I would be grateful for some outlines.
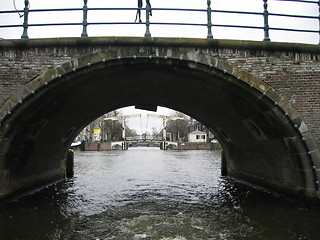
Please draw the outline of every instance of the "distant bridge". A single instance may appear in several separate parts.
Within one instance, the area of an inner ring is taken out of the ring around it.
[[[161,142],[163,141],[163,137],[157,136],[137,136],[133,137],[126,137],[126,141],[129,142]]]

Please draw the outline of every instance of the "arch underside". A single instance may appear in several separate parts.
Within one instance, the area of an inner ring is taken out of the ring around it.
[[[0,166],[3,180],[1,196],[18,190],[24,185],[36,185],[40,182],[44,182],[63,177],[66,154],[72,141],[82,128],[99,116],[117,108],[134,105],[162,106],[180,111],[197,119],[209,128],[222,144],[227,162],[228,175],[303,197],[316,198],[318,191],[316,165],[318,160],[310,154],[309,146],[313,144],[313,140],[303,122],[286,101],[263,82],[237,71],[232,67],[223,62],[224,70],[217,65],[164,57],[153,58],[132,56],[126,58],[106,60],[102,58],[94,63],[81,65],[81,59],[47,72],[34,81],[34,90],[27,94],[22,102],[15,104],[3,120],[1,126]]]

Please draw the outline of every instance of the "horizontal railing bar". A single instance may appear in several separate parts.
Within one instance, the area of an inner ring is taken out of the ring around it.
[[[87,25],[130,25],[137,24],[143,25],[146,23],[144,22],[101,22],[88,22]],[[66,26],[71,25],[69,26],[76,25],[82,25],[82,23],[44,23],[40,24],[28,24],[28,27],[45,26]],[[155,22],[149,24],[156,25],[186,25],[193,26],[191,25],[198,26],[208,26],[205,24],[198,23],[200,24],[194,23],[160,23]],[[21,27],[24,25],[0,25],[0,28],[11,27]]]
[[[41,24],[28,24],[28,27],[45,26],[70,26],[81,25],[82,27],[82,23],[43,23]]]
[[[115,25],[124,24],[122,25],[131,24],[145,24],[145,22],[133,23],[135,22],[93,22],[91,23],[89,22],[86,24],[91,25]],[[151,23],[150,21],[150,25],[181,25],[198,26],[206,26],[208,25],[204,24],[198,23],[200,24],[194,23],[167,23],[153,22]]]
[[[140,25],[145,25],[145,22],[89,22],[86,24],[91,25],[131,25],[135,24]]]
[[[283,1],[294,2],[309,3],[318,4],[318,1],[313,1],[305,0],[307,1],[299,0],[275,0],[278,1]]]
[[[68,8],[64,9],[61,8],[57,9],[30,9],[27,11],[32,12],[40,12],[65,11],[83,11],[83,8]],[[173,8],[152,8],[152,10],[159,10],[178,11],[184,11],[207,12],[207,10],[205,9],[191,9]],[[88,8],[88,11],[93,10],[97,11],[98,10],[102,11],[107,10],[138,10],[138,8]],[[6,11],[0,11],[0,14],[5,13],[15,13],[17,12],[22,13],[25,11],[21,10],[8,10]],[[141,8],[141,10],[146,10],[146,8]]]
[[[0,28],[10,28],[19,27],[23,27],[23,25],[21,24],[19,25],[0,25]]]
[[[206,12],[209,10],[203,9],[192,9],[172,8],[152,8],[153,11],[184,11],[189,12],[187,11],[202,12]],[[83,11],[83,8],[69,8],[67,9],[29,9],[29,12],[39,12],[66,11]],[[217,10],[211,10],[211,12],[220,13],[242,14],[262,15],[264,13],[258,12],[253,12],[237,11]],[[92,10],[95,11],[114,10],[132,10],[136,11],[138,9],[136,8],[88,8],[88,11]],[[11,13],[22,13],[25,11],[21,10],[9,10],[7,11],[0,11],[0,14]],[[141,10],[146,10],[145,8],[141,8]]]
[[[228,25],[216,24],[212,24],[213,27],[226,27],[243,28],[250,28],[259,29],[263,29],[263,27],[255,26],[250,26],[234,25]],[[184,23],[168,23],[156,22],[152,22],[154,23],[150,23],[150,25],[188,25],[193,26],[191,25],[198,26],[207,26],[207,24],[200,24]]]
[[[281,28],[277,28],[271,27],[268,29],[273,30],[287,31],[298,32],[304,32],[315,33],[319,33],[319,30],[305,30],[297,29]]]
[[[241,14],[256,15],[263,15],[263,13],[261,12],[253,12],[239,11],[235,11],[219,10],[211,10],[212,13],[226,13],[237,14]]]
[[[63,11],[83,11],[83,8],[68,8],[66,9],[29,9],[29,12],[51,12],[58,11],[56,12]],[[203,9],[192,9],[172,8],[152,8],[153,11],[189,11],[202,12],[206,12],[209,10]],[[259,15],[263,15],[263,13],[261,12],[257,12],[237,11],[217,10],[211,10],[212,13],[223,13],[238,14]],[[316,16],[292,15],[286,14],[270,13],[268,14],[271,16],[281,16],[286,17],[307,18],[312,18],[317,19],[320,17]],[[101,10],[99,11],[106,10],[137,10],[137,8],[88,8],[88,11],[93,10]],[[0,11],[0,14],[11,13],[22,13],[25,11],[21,10],[10,10],[8,11]],[[143,10],[147,10],[144,8],[140,9]]]
[[[283,14],[273,13],[269,13],[269,16],[275,16],[286,17],[301,18],[317,19],[319,19],[319,16],[312,16],[296,15]]]
[[[86,24],[91,25],[127,25],[138,24],[143,25],[146,23],[144,22],[135,23],[133,22],[89,22]],[[177,25],[196,26],[207,26],[206,24],[196,23],[177,23],[159,22],[154,22],[149,24],[154,25]],[[31,24],[27,25],[30,27],[43,26],[55,26],[82,25],[82,23],[49,23],[45,24]],[[248,28],[263,29],[263,27],[255,26],[251,26],[233,25],[211,24],[213,25],[211,26],[218,27],[227,27],[244,28]],[[21,27],[24,25],[0,25],[0,28]]]
[[[255,12],[237,11],[217,10],[211,10],[212,13],[240,14],[257,15],[261,15],[262,17],[263,13],[261,12]],[[51,12],[58,11],[56,12],[63,11],[83,11],[83,8],[68,8],[66,9],[29,9],[29,12]],[[168,8],[152,8],[153,11],[188,11],[203,12],[207,12],[207,10],[201,9],[194,9]],[[269,16],[281,16],[285,17],[304,18],[317,19],[320,17],[316,16],[292,15],[286,14],[270,13],[269,12]],[[88,8],[88,11],[93,10],[101,10],[99,11],[106,10],[137,10],[137,8]],[[21,10],[10,10],[8,11],[0,11],[0,14],[13,13],[22,13],[25,11]],[[145,11],[145,8],[140,9]]]
[[[205,9],[191,9],[175,8],[151,8],[153,12],[154,10],[159,11],[188,11],[203,12],[207,12],[207,10]],[[91,10],[136,10],[139,8],[88,8],[89,12]],[[141,8],[141,10],[146,10],[146,8]]]
[[[129,22],[89,22],[88,25],[129,25],[138,24],[142,25],[146,23],[143,22],[139,23]],[[27,25],[30,27],[55,26],[73,26],[82,25],[82,23],[48,23],[44,24],[31,24]],[[176,23],[158,22],[149,23],[152,25],[176,25],[195,26],[207,26],[206,24],[196,23]],[[219,27],[240,28],[261,29],[264,27],[256,26],[233,25],[213,24],[211,25],[214,27]],[[289,31],[300,32],[319,33],[319,31],[317,30],[303,30],[299,29],[279,28],[271,27],[268,29],[272,30]],[[0,25],[0,28],[6,28],[21,27],[24,25]]]
[[[25,12],[22,10],[6,10],[4,11],[0,11],[0,14],[13,13],[21,13]]]
[[[64,11],[83,11],[83,8],[67,8],[65,9],[29,9],[29,12],[50,12],[57,11],[55,12]]]
[[[213,27],[222,27],[237,28],[243,28],[258,29],[264,29],[263,27],[255,26],[250,26],[234,25],[230,25],[216,24],[212,24]]]

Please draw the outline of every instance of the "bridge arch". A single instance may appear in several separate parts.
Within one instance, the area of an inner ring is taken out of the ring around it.
[[[129,53],[109,52],[104,51],[84,56],[51,68],[31,81],[10,97],[0,109],[1,123],[0,130],[1,144],[0,148],[2,184],[0,195],[5,196],[24,189],[64,177],[66,154],[71,143],[80,130],[93,120],[104,113],[118,108],[132,105],[159,106],[168,107],[185,113],[201,121],[217,136],[223,147],[229,175],[252,182],[271,187],[284,192],[313,199],[319,197],[319,183],[317,169],[320,165],[317,147],[304,122],[287,101],[270,86],[256,77],[239,69],[223,60],[195,52],[190,52],[185,55],[174,55],[169,51],[161,53],[156,51],[149,54],[133,51]]]

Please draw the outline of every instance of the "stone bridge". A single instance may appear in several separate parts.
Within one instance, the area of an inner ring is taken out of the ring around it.
[[[320,143],[320,47],[315,45],[204,39],[134,38],[106,37],[108,38],[77,38],[0,40],[0,61],[0,197],[4,198],[35,187],[65,178],[66,156],[71,143],[80,130],[97,117],[109,111],[126,106],[137,105],[152,109],[156,106],[163,106],[183,112],[195,118],[207,126],[217,137],[224,149],[222,158],[224,171],[230,176],[264,186],[305,199],[317,201],[319,197],[320,165],[319,147]]]

